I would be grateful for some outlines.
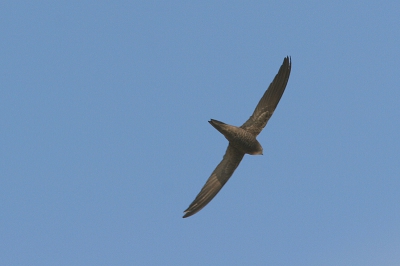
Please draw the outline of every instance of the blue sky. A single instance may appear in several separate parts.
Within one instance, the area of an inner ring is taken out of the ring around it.
[[[124,1],[7,1],[0,4],[0,85],[0,201],[0,265],[352,265],[400,265],[400,140],[400,66],[400,3],[395,1]],[[246,156],[230,180],[209,205],[192,217],[182,220],[183,212],[192,201],[224,154],[227,140],[206,122],[211,118],[240,126],[250,115],[287,55],[292,56],[292,72],[285,92],[272,118],[258,138],[264,149],[264,156]]]

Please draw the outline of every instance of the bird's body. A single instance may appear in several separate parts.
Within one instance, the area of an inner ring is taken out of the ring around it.
[[[242,128],[226,124],[216,120],[212,119],[208,122],[221,133],[224,135],[231,145],[243,153],[247,154],[254,155],[262,154],[263,149],[259,142],[257,141],[256,137]]]
[[[185,211],[183,218],[189,217],[199,211],[211,201],[229,179],[238,166],[245,154],[255,155],[262,154],[263,150],[256,137],[263,129],[272,115],[286,87],[289,77],[291,69],[291,62],[289,57],[286,57],[277,74],[255,109],[252,116],[240,127],[232,126],[216,120],[212,119],[208,122],[216,129],[225,136],[229,143],[227,150],[222,160],[213,172],[195,199]]]

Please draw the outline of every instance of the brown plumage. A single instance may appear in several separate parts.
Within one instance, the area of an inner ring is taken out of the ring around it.
[[[195,199],[185,211],[184,219],[198,212],[210,202],[230,178],[246,153],[253,155],[262,154],[263,150],[256,137],[266,125],[269,119],[272,115],[282,96],[286,87],[289,77],[291,69],[291,61],[290,57],[285,57],[279,71],[259,102],[252,115],[241,127],[232,126],[216,120],[212,119],[208,122],[228,139],[229,145],[223,158],[211,175]]]

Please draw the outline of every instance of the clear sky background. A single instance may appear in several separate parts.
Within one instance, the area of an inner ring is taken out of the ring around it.
[[[400,265],[400,65],[400,1],[38,1],[5,1],[0,4],[0,240],[0,265],[319,265]],[[209,205],[192,217],[182,220],[183,211],[188,207],[224,154],[228,141],[207,122],[211,117],[238,126],[248,119],[287,55],[292,56],[292,72],[285,92],[272,118],[258,138],[264,149],[264,156],[246,156],[230,180]]]

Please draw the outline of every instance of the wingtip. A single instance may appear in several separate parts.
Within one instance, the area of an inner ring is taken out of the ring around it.
[[[205,204],[205,205],[199,208],[193,208],[192,206],[192,209],[190,205],[184,212],[184,216],[181,218],[186,218],[192,216],[198,212],[206,205],[208,204]]]
[[[186,212],[185,213],[183,217],[181,218],[187,218],[191,216],[193,214],[189,212],[184,211]]]
[[[189,210],[190,208],[191,207],[187,208],[188,209],[184,210],[184,214],[182,218],[186,218],[194,214],[194,213]]]

